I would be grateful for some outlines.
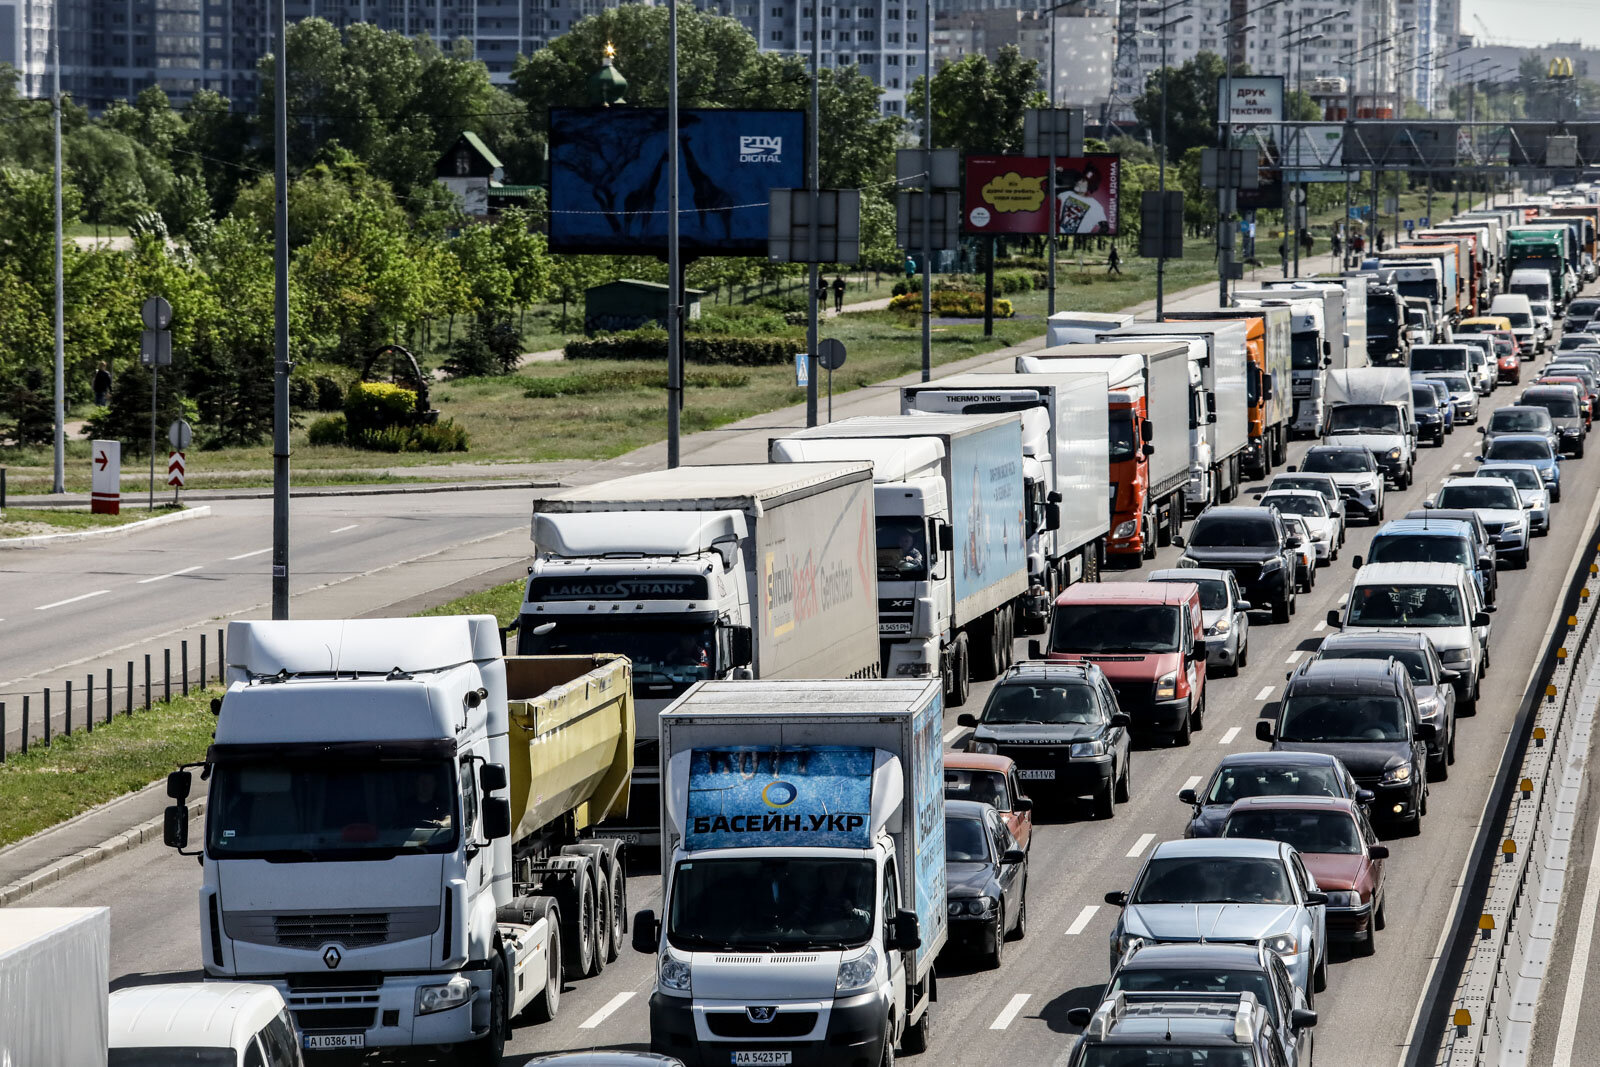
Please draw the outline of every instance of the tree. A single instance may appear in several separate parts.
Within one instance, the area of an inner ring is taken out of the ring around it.
[[[1039,88],[1038,62],[1023,58],[1016,46],[1003,46],[995,63],[980,53],[967,56],[938,70],[933,79],[932,101],[933,145],[956,148],[963,153],[1018,153],[1022,152],[1024,110],[1047,106],[1048,101]],[[908,95],[908,109],[914,102],[919,111],[924,94],[924,78],[917,78]]]
[[[1167,108],[1166,131],[1167,157],[1169,162],[1181,159],[1192,147],[1213,146],[1217,143],[1218,81],[1225,72],[1224,60],[1213,52],[1202,51],[1179,67],[1167,69]],[[1133,104],[1135,115],[1156,142],[1160,140],[1161,91],[1160,74],[1159,70],[1148,75],[1145,91]],[[1234,74],[1248,74],[1247,65],[1237,63]]]
[[[883,90],[854,66],[821,69],[819,80],[819,155],[822,188],[861,188],[893,177],[893,154],[905,121],[882,113],[879,100]],[[763,106],[797,109],[809,109],[809,74],[802,71],[799,79],[786,78],[774,83],[774,94]]]

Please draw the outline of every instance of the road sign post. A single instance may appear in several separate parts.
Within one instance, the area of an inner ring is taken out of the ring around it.
[[[827,402],[827,419],[831,424],[832,414],[831,410],[832,376],[834,370],[844,365],[846,358],[846,349],[844,343],[832,337],[819,342],[817,353],[817,363],[828,371]]]
[[[91,449],[91,513],[117,515],[120,510],[120,441],[94,440]]]
[[[141,363],[152,369],[152,401],[150,431],[150,466],[148,507],[153,510],[154,498],[157,408],[159,367],[172,364],[170,327],[172,310],[169,302],[160,296],[150,296],[141,305],[141,317],[144,329],[141,335]]]
[[[169,443],[172,449],[169,455],[167,484],[174,487],[173,503],[177,505],[179,498],[179,490],[185,487],[186,469],[185,453],[192,441],[192,428],[183,418],[173,422],[169,427]]]
[[[184,487],[186,471],[185,460],[185,453],[181,451],[170,451],[167,469],[167,484],[174,488],[173,504],[178,504],[178,491]]]

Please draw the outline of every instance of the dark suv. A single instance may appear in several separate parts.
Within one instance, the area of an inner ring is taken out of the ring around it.
[[[1300,546],[1301,538],[1291,535],[1275,509],[1234,505],[1208,507],[1195,521],[1187,538],[1175,537],[1172,542],[1185,550],[1177,566],[1227,569],[1232,571],[1246,599],[1257,608],[1271,605],[1274,622],[1287,622],[1296,609],[1295,550]]]
[[[1133,994],[1118,991],[1094,1009],[1071,1009],[1068,1021],[1085,1026],[1067,1058],[1068,1067],[1096,1067],[1113,1064],[1221,1064],[1230,1067],[1283,1067],[1283,1043],[1271,1014],[1250,992],[1181,994],[1168,992]],[[1079,1022],[1086,1011],[1090,1017],[1086,1022]]]
[[[1335,756],[1348,766],[1358,785],[1377,794],[1372,807],[1373,820],[1400,823],[1408,834],[1418,833],[1426,811],[1428,744],[1435,736],[1434,724],[1422,721],[1415,691],[1406,667],[1395,660],[1318,660],[1309,661],[1290,675],[1274,721],[1257,721],[1257,737],[1280,751],[1316,751]]]

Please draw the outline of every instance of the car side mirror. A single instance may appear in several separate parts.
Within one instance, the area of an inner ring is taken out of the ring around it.
[[[1435,503],[1432,498],[1428,498],[1423,501],[1423,508],[1427,510],[1431,510],[1435,508]]]
[[[1481,435],[1487,434],[1487,427],[1479,426],[1476,431]]]
[[[1199,806],[1199,800],[1196,791],[1191,788],[1186,788],[1178,792],[1177,797],[1182,803],[1195,806]]]
[[[1045,653],[1043,647],[1043,643],[1037,639],[1031,639],[1028,643],[1028,655],[1030,659],[1041,659],[1045,658]]]
[[[1023,849],[1006,849],[1001,856],[1001,865],[1012,865],[1019,864],[1025,861],[1027,857],[1027,853]]]
[[[1463,676],[1462,672],[1450,669],[1442,669],[1440,676],[1441,682],[1448,684],[1453,684],[1461,680]]]
[[[1264,720],[1258,720],[1255,729],[1256,738],[1261,741],[1271,743],[1274,739],[1274,734],[1273,725],[1270,721]]]
[[[1105,894],[1103,899],[1108,904],[1119,907],[1125,907],[1128,901],[1128,893],[1125,891],[1113,891]]]
[[[1290,473],[1295,473],[1299,469],[1297,465],[1292,464],[1287,467],[1287,471]]]
[[[1204,659],[1207,655],[1207,643],[1203,641],[1196,641],[1190,651],[1189,656],[1190,660],[1198,662]]]
[[[1473,615],[1472,624],[1475,627],[1483,627],[1492,624],[1488,611],[1478,611]]]
[[[1337,628],[1341,627],[1342,623],[1338,609],[1330,609],[1326,616],[1329,626]]]
[[[645,909],[636,913],[633,920],[631,936],[632,948],[639,953],[654,954],[659,950],[660,930],[658,921],[653,910]]]
[[[1363,564],[1363,557],[1358,554],[1353,556],[1352,555],[1351,563],[1353,568],[1359,569]]]
[[[1417,424],[1413,421],[1409,427],[1409,434],[1412,436],[1416,436],[1419,431]]]
[[[1356,790],[1356,799],[1359,805],[1369,805],[1376,799],[1376,795],[1374,791],[1362,788]]]
[[[1328,896],[1324,891],[1308,891],[1306,895],[1306,901],[1308,906],[1325,906],[1328,902]]]
[[[1092,1018],[1093,1012],[1092,1008],[1079,1006],[1069,1009],[1065,1017],[1069,1024],[1080,1028],[1087,1027]]]
[[[1414,728],[1415,737],[1419,740],[1426,741],[1434,740],[1437,732],[1435,724],[1426,722],[1416,724]]]
[[[1116,712],[1109,718],[1110,725],[1114,728],[1130,728],[1132,724],[1130,716],[1122,712]]]
[[[480,789],[484,792],[493,792],[507,788],[508,783],[507,771],[503,765],[490,763],[484,763],[478,767],[478,782]]]
[[[1302,540],[1300,537],[1292,535],[1286,538],[1286,545],[1291,548],[1297,548],[1302,547]]]
[[[753,628],[749,626],[739,625],[730,628],[729,635],[730,656],[733,667],[745,667],[753,664]]]
[[[1023,796],[1019,796],[1014,799],[1011,810],[1020,813],[1024,813],[1031,812],[1034,807],[1034,802],[1031,798]]]
[[[481,818],[484,835],[490,841],[498,840],[509,837],[512,831],[510,801],[502,797],[487,797],[482,800]]]
[[[907,910],[898,910],[892,922],[888,946],[891,951],[912,951],[921,947],[920,926],[915,912]]]
[[[1236,613],[1244,613],[1252,610],[1252,606],[1251,602],[1244,600],[1239,600],[1234,602],[1233,608]]]
[[[1390,852],[1386,845],[1373,845],[1368,847],[1368,854],[1370,859],[1381,860],[1389,858]]]
[[[1186,547],[1186,539],[1180,534],[1174,534],[1171,539],[1171,542],[1175,547],[1182,548]]]
[[[960,713],[957,718],[957,725],[965,727],[976,727],[978,724],[976,717],[969,713]]]
[[[1291,1028],[1295,1030],[1309,1029],[1316,1026],[1318,1021],[1318,1013],[1313,1010],[1302,1008],[1296,1008],[1291,1010],[1290,1022]]]

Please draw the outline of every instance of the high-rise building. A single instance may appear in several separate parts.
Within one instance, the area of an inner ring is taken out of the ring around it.
[[[934,32],[934,70],[974,53],[996,60],[1003,47],[1015,46],[1024,59],[1036,61],[1040,75],[1040,88],[1048,92],[1052,86],[1050,68],[1053,57],[1055,65],[1055,106],[1086,108],[1096,120],[1110,93],[1116,24],[1109,14],[1096,14],[1051,17],[1038,11],[1013,8],[992,8],[939,16]]]

